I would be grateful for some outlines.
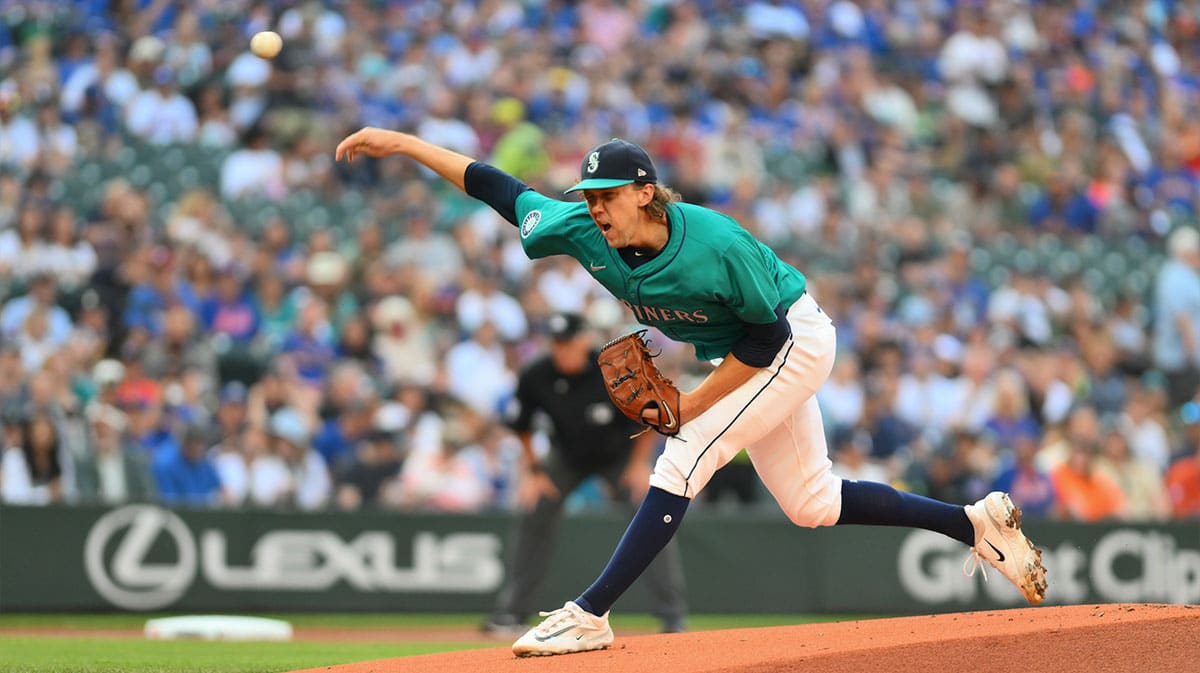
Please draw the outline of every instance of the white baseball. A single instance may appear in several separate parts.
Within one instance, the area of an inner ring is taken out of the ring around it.
[[[282,47],[282,38],[276,33],[272,31],[262,31],[255,34],[251,39],[250,46],[253,53],[261,58],[267,59],[272,58],[278,54]]]

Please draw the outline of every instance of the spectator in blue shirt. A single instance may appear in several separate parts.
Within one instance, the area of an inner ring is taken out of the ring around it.
[[[226,268],[217,275],[216,291],[202,302],[200,309],[200,315],[204,328],[208,333],[224,335],[237,345],[244,346],[253,341],[259,330],[259,316],[256,306],[250,299],[244,287],[241,274],[236,269]]]
[[[372,410],[370,405],[361,401],[355,401],[325,419],[321,428],[313,440],[313,446],[321,455],[330,469],[338,473],[355,461],[355,448],[358,443],[365,440],[371,430]]]
[[[1021,435],[1016,438],[1011,462],[998,475],[991,485],[992,489],[1008,492],[1014,503],[1018,505],[1025,516],[1040,518],[1049,517],[1055,508],[1056,496],[1054,485],[1048,475],[1037,467],[1035,460],[1038,450],[1037,440],[1031,435]]]
[[[1036,441],[1041,435],[1041,429],[1029,409],[1027,388],[1020,375],[1014,370],[1003,370],[997,374],[995,381],[995,400],[993,404],[993,413],[985,422],[985,428],[992,436],[993,443],[1001,453],[1012,450],[1020,437],[1031,437]]]
[[[220,501],[221,483],[215,468],[206,453],[207,444],[203,430],[197,426],[191,426],[185,430],[181,447],[160,453],[154,460],[153,471],[162,502],[169,505],[185,505],[210,506]]]
[[[163,323],[163,313],[171,306],[181,303],[194,312],[198,310],[199,304],[194,295],[187,286],[175,273],[174,256],[171,251],[163,247],[158,247],[148,252],[148,262],[150,269],[146,282],[140,283],[132,288],[127,299],[123,322],[127,329],[142,329],[156,337],[161,334]]]
[[[128,414],[130,434],[136,446],[141,449],[152,464],[162,456],[179,451],[179,445],[173,434],[164,426],[162,402],[158,400],[140,399],[122,399],[121,403],[122,409]]]
[[[1098,213],[1095,208],[1088,200],[1078,184],[1073,183],[1070,177],[1056,173],[1050,177],[1050,181],[1041,195],[1031,206],[1028,214],[1030,222],[1041,230],[1062,234],[1073,232],[1084,233],[1096,232]]]
[[[310,296],[301,308],[297,322],[292,330],[284,339],[279,349],[281,357],[294,371],[302,381],[315,387],[319,387],[324,383],[329,369],[336,360],[333,333],[327,318],[327,310],[324,302],[315,297]]]

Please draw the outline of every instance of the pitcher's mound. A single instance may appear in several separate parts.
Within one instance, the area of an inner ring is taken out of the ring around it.
[[[1030,608],[796,626],[621,637],[607,650],[558,656],[516,659],[507,647],[410,657],[314,669],[304,673],[533,673],[548,671],[578,673],[814,673],[1182,673],[1200,671],[1200,609],[1189,606],[1130,604],[1103,605]]]

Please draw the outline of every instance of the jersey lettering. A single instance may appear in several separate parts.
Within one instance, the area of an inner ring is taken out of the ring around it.
[[[709,322],[709,317],[705,314],[704,309],[697,309],[691,312],[682,310],[659,307],[645,306],[621,300],[624,305],[635,314],[639,322],[646,324],[651,324],[655,322],[667,322],[684,321],[695,324],[703,324]]]

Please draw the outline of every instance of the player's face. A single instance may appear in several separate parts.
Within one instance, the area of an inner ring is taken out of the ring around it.
[[[653,196],[653,187],[649,185],[640,185],[632,184],[605,189],[583,190],[583,197],[588,206],[590,215],[599,228],[610,247],[621,248],[646,243],[638,239],[642,233],[640,223],[642,206],[646,205]]]

